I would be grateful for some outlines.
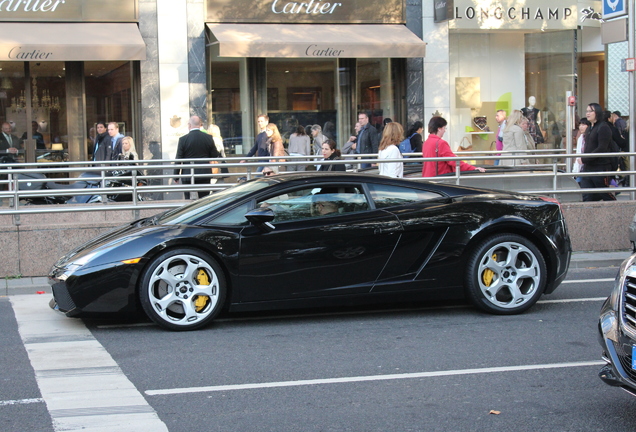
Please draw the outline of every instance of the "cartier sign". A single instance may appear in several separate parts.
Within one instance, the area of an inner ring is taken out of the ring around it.
[[[405,0],[206,0],[206,21],[214,23],[240,23],[244,22],[289,24],[298,23],[359,23],[378,24],[383,23],[400,24],[405,23]]]
[[[549,0],[536,0],[523,2],[516,0],[455,0],[454,17],[449,24],[450,28],[461,29],[479,29],[504,30],[519,29],[523,30],[532,29],[550,30],[567,29],[576,29],[578,24],[577,1],[570,2]]]
[[[0,21],[44,21],[53,22],[57,21],[78,22],[102,21],[111,22],[133,22],[138,20],[138,9],[137,0],[108,0],[107,2],[94,0],[0,0]]]

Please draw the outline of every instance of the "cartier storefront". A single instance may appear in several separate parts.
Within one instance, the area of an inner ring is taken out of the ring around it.
[[[406,59],[424,57],[426,44],[406,27],[406,2],[402,0],[354,0],[343,2],[311,0],[307,2],[280,0],[207,0],[206,9],[207,80],[208,120],[219,125],[230,153],[246,154],[255,136],[255,116],[266,112],[286,139],[297,127],[317,124],[341,146],[352,133],[358,110],[370,111],[373,125],[380,126],[384,118],[391,118],[407,126],[406,90],[407,86]]]
[[[139,60],[145,59],[146,48],[138,28],[137,0],[109,0],[107,8],[103,3],[88,0],[0,1],[0,123],[9,123],[19,151],[19,160],[29,162],[41,161],[90,160],[95,133],[93,128],[98,121],[114,121],[120,124],[120,132],[134,137],[140,133],[138,108],[135,103],[139,85]]]

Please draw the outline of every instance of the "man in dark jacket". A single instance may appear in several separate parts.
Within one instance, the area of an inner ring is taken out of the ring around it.
[[[360,112],[358,116],[358,121],[360,124],[360,129],[357,140],[356,153],[361,154],[378,154],[379,136],[376,129],[369,122],[369,115],[365,112]],[[362,169],[371,167],[371,164],[367,163],[362,163],[361,166]]]
[[[17,154],[21,146],[21,140],[16,136],[12,132],[12,127],[10,123],[6,122],[1,125],[0,140],[0,151],[4,152],[9,153]]]
[[[111,160],[112,150],[111,141],[110,136],[107,131],[106,123],[102,122],[97,122],[96,129],[97,135],[93,152],[93,161],[107,161]]]
[[[189,133],[180,138],[178,144],[176,159],[211,158],[218,158],[220,155],[214,144],[212,136],[200,130],[202,124],[201,119],[197,116],[192,116],[188,123]],[[208,176],[194,177],[194,184],[209,184],[212,171],[212,168],[198,168],[194,169],[194,175],[207,174]],[[182,174],[190,174],[190,170],[186,169],[176,168],[173,175],[178,176]],[[206,190],[198,190],[198,197],[201,198],[210,192]],[[184,192],[185,199],[189,199],[190,192]],[[173,182],[178,183],[180,179],[176,177]],[[183,183],[190,183],[187,179]]]
[[[257,117],[257,122],[259,129],[259,133],[256,138],[254,146],[251,149],[246,156],[247,157],[257,156],[258,157],[266,157],[271,155],[268,148],[268,138],[265,131],[267,126],[269,122],[269,116],[262,114]],[[259,172],[263,170],[263,167],[260,167],[256,170]],[[243,163],[247,161],[243,160],[240,162]]]

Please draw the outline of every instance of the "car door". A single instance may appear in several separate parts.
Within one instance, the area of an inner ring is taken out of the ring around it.
[[[431,270],[444,261],[440,250],[445,250],[444,240],[453,225],[459,222],[454,214],[448,211],[448,206],[452,200],[444,195],[435,191],[403,186],[378,183],[368,183],[371,198],[376,207],[395,214],[402,224],[404,231],[396,248],[374,287],[372,292],[382,292],[434,288],[445,284],[445,277],[453,273],[452,269],[445,274]]]
[[[360,184],[344,185],[321,184],[304,187],[260,199],[255,204],[260,207],[269,206],[277,216],[272,223],[275,228],[271,233],[256,226],[249,226],[242,231],[239,260],[239,285],[241,302],[291,299],[364,293],[369,292],[393,251],[401,232],[401,225],[395,215],[379,209],[373,209]],[[338,208],[336,212],[324,213],[331,204],[336,204]]]

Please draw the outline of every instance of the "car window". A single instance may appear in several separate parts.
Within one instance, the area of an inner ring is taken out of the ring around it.
[[[434,192],[400,186],[373,183],[369,183],[368,186],[373,200],[375,204],[376,208],[383,208],[427,200],[436,199],[442,197],[444,195]]]
[[[251,210],[253,201],[249,201],[242,204],[235,208],[228,211],[213,219],[210,223],[225,225],[243,225],[248,222],[244,215]]]
[[[262,199],[257,202],[257,207],[270,207],[274,212],[275,216],[274,223],[279,222],[292,221],[311,218],[337,216],[343,214],[369,210],[367,199],[360,186],[335,186],[331,185],[315,186],[308,188],[302,188]]]
[[[165,213],[159,218],[158,223],[163,224],[186,224],[191,222],[215,211],[237,199],[244,195],[251,193],[269,186],[274,182],[262,179],[237,185],[229,188],[222,191],[216,192],[206,197],[193,202]]]

